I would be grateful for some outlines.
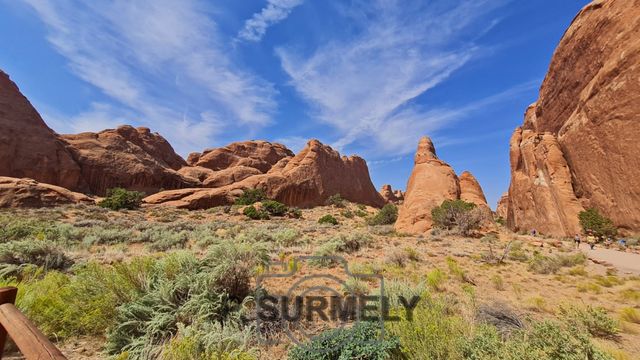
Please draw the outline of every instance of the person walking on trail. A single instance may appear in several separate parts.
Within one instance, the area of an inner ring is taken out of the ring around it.
[[[579,249],[581,242],[581,238],[579,234],[577,232],[574,238],[574,240],[576,247],[576,249]]]
[[[589,245],[591,250],[593,250],[595,249],[596,239],[592,234],[589,234],[587,237],[587,242]]]
[[[532,229],[531,231],[531,235],[534,237],[536,237],[537,233],[536,229]]]

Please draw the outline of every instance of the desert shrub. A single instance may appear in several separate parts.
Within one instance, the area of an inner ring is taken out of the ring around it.
[[[125,209],[129,210],[133,210],[139,208],[145,195],[143,193],[135,191],[129,191],[123,188],[115,188],[107,190],[106,197],[97,204],[101,207],[116,211]]]
[[[338,220],[333,216],[329,214],[322,216],[318,221],[319,224],[323,224],[338,225]]]
[[[427,297],[429,293],[429,289],[427,284],[424,280],[415,284],[404,281],[392,280],[385,284],[385,292],[389,302],[389,306],[392,308],[400,308],[402,305],[400,301],[400,297],[409,300],[416,296],[421,297],[419,298]]]
[[[492,282],[495,289],[499,291],[504,291],[505,289],[504,282],[503,278],[499,275],[495,275],[491,278],[491,282]]]
[[[618,277],[614,275],[602,276],[599,275],[594,277],[595,283],[603,287],[609,288],[612,287],[624,284],[625,280]]]
[[[323,244],[316,249],[313,254],[314,257],[319,257],[316,259],[309,260],[309,264],[313,266],[323,267],[327,267],[333,265],[334,261],[328,257],[336,256],[338,244],[334,242],[330,242]]]
[[[136,237],[131,229],[108,228],[98,227],[91,229],[82,241],[84,245],[88,246],[95,245],[111,245],[115,244],[135,242],[138,238]]]
[[[289,210],[287,214],[290,217],[296,219],[298,219],[302,218],[302,211],[298,208],[289,208]]]
[[[511,247],[508,254],[508,259],[521,262],[525,262],[529,260],[529,257],[523,247],[523,246],[522,242],[518,241],[514,241],[511,245]]]
[[[368,220],[368,225],[391,225],[395,223],[397,219],[398,215],[398,209],[396,205],[390,204],[386,204],[383,208],[378,211],[378,213]]]
[[[435,227],[448,230],[457,230],[462,236],[467,236],[474,230],[479,228],[483,219],[482,213],[475,204],[463,201],[464,200],[445,200],[440,206],[433,208],[431,213],[434,224]]]
[[[166,251],[172,249],[177,249],[184,248],[189,238],[189,233],[186,231],[172,231],[161,227],[157,227],[146,230],[140,234],[140,241],[149,243],[148,248],[153,251]]]
[[[551,257],[542,255],[536,252],[529,263],[529,270],[535,273],[542,274],[554,274],[564,267],[571,267],[584,264],[586,260],[586,256],[581,253],[570,255],[562,255],[562,254]]]
[[[560,359],[565,360],[611,360],[613,359],[598,349],[586,334],[574,329],[564,327],[560,324],[549,321],[535,323],[529,328],[516,331],[506,338],[501,335],[494,326],[486,325],[480,326],[475,333],[462,347],[462,357],[466,359],[479,360],[552,360]]]
[[[408,319],[404,309],[393,309],[392,314],[400,317],[400,321],[391,321],[385,322],[385,329],[389,335],[396,337],[400,340],[400,349],[403,357],[410,359],[461,359],[461,342],[464,337],[466,324],[460,316],[453,315],[453,311],[445,300],[423,298],[414,311],[412,319]]]
[[[342,198],[342,196],[338,193],[333,195],[332,195],[325,201],[326,205],[330,206],[334,206],[338,208],[344,208],[346,205],[346,200]]]
[[[278,245],[285,247],[293,246],[297,244],[301,238],[301,234],[298,230],[290,228],[285,228],[280,230],[273,234],[273,238]]]
[[[354,218],[355,215],[354,214],[350,209],[346,209],[342,211],[341,210],[340,215],[348,219],[350,219]]]
[[[360,279],[356,277],[350,277],[344,282],[342,291],[346,294],[357,296],[364,296],[368,295],[370,290],[368,285],[365,281]]]
[[[496,223],[502,226],[505,226],[506,222],[506,220],[502,217],[500,216],[495,219],[495,221]]]
[[[255,206],[251,205],[244,208],[243,213],[245,215],[249,218],[253,220],[266,220],[270,219],[269,213],[268,212],[261,209],[259,211]]]
[[[29,264],[44,268],[45,270],[66,269],[73,264],[73,261],[65,255],[64,251],[50,241],[29,240],[23,240],[0,244],[0,268],[3,268],[3,275],[9,275],[13,271],[8,271],[7,265],[22,266]]]
[[[608,315],[605,309],[600,307],[593,307],[589,306],[585,307],[567,306],[562,306],[558,309],[562,317],[569,325],[586,330],[592,336],[604,338],[613,338],[618,334],[619,330],[618,323]]]
[[[620,310],[620,318],[625,321],[633,323],[640,324],[640,312],[634,308],[632,307],[626,307]]]
[[[407,253],[403,251],[398,249],[394,249],[385,255],[385,263],[396,266],[401,267],[405,267],[407,262],[408,262],[408,257]]]
[[[354,212],[355,215],[359,217],[364,218],[368,216],[369,214],[365,210],[361,209],[356,209]]]
[[[443,285],[447,278],[445,273],[441,269],[435,268],[426,274],[426,281],[430,288],[439,291],[443,290],[442,284]]]
[[[407,255],[408,259],[411,261],[417,262],[421,261],[421,257],[419,253],[413,248],[408,247],[404,249],[404,251]]]
[[[398,340],[393,338],[382,340],[379,339],[379,325],[375,323],[361,322],[348,329],[343,328],[326,331],[315,337],[307,343],[293,348],[288,355],[288,360],[346,360],[350,359],[371,360],[380,360],[387,359],[393,351],[398,348]]]
[[[200,359],[241,360],[254,360],[258,358],[256,350],[252,348],[253,336],[251,327],[242,327],[232,322],[223,324],[215,323],[198,323],[186,327],[179,324],[178,331],[178,335],[171,339],[167,346],[163,349],[161,358],[165,360],[187,360]]]
[[[215,279],[215,283],[219,289],[229,295],[231,299],[242,301],[250,292],[251,279],[255,273],[256,266],[266,266],[269,261],[268,253],[266,247],[260,244],[238,243],[231,241],[225,241],[210,248],[204,262],[208,273]]]
[[[262,203],[262,208],[270,214],[270,215],[275,216],[285,216],[288,212],[288,207],[285,205],[277,201],[273,200],[267,200]]]
[[[235,200],[235,205],[252,205],[256,203],[256,202],[260,202],[267,199],[265,192],[261,189],[245,189],[241,195]]]
[[[336,245],[336,251],[341,252],[352,253],[358,251],[362,248],[369,245],[371,243],[372,239],[370,235],[365,233],[359,232],[355,232],[347,234],[339,234],[331,239]]]
[[[598,237],[614,237],[617,233],[617,229],[613,223],[612,220],[600,214],[598,210],[594,208],[591,208],[580,212],[578,215],[579,221],[582,228],[585,233],[591,233]]]

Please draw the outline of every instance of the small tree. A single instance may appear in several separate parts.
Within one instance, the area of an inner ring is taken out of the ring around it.
[[[322,216],[318,221],[319,224],[323,224],[338,225],[338,220],[333,216],[329,214]]]
[[[395,223],[397,219],[398,215],[398,207],[392,204],[386,204],[383,208],[379,210],[377,214],[368,221],[368,225],[391,225]]]
[[[254,203],[262,201],[267,199],[265,192],[261,189],[245,189],[242,195],[239,196],[235,201],[235,205],[253,205]]]
[[[474,230],[479,228],[483,218],[481,209],[478,209],[476,205],[462,200],[445,200],[441,205],[432,209],[432,219],[435,227],[448,230],[457,229],[463,236],[467,236]]]
[[[106,208],[117,211],[123,209],[133,210],[139,208],[145,195],[143,193],[135,191],[128,191],[123,188],[115,188],[107,190],[106,198],[99,202],[100,207]]]
[[[347,205],[345,205],[345,201],[339,193],[338,193],[329,197],[326,201],[326,205],[334,206],[338,208],[343,208]]]
[[[591,233],[595,236],[600,237],[614,237],[617,233],[617,229],[613,223],[612,220],[600,214],[598,210],[594,208],[591,208],[585,211],[581,211],[578,215],[579,221],[582,228],[585,233]]]

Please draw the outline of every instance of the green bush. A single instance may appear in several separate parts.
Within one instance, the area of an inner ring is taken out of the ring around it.
[[[261,189],[245,189],[242,194],[235,201],[235,205],[252,205],[257,202],[260,202],[267,199],[265,192]]]
[[[288,207],[285,205],[277,201],[273,200],[267,200],[262,203],[263,209],[273,216],[285,216],[288,212]]]
[[[588,306],[583,308],[574,306],[562,306],[560,309],[560,314],[569,325],[583,329],[593,336],[604,338],[615,338],[619,332],[619,329],[617,321],[610,317],[608,315],[605,309],[600,307],[594,307]]]
[[[333,216],[329,214],[322,216],[318,221],[319,224],[323,224],[338,225],[338,220]]]
[[[107,190],[106,198],[99,202],[98,206],[105,208],[116,211],[124,209],[131,210],[138,209],[140,206],[145,195],[143,193],[135,191],[129,191],[123,188],[115,188]]]
[[[256,209],[253,205],[249,205],[251,206],[247,206],[243,211],[243,214],[253,220],[269,220],[270,218],[269,213],[261,209],[261,210]]]
[[[591,208],[585,211],[581,211],[578,215],[579,221],[582,228],[585,233],[591,233],[595,236],[600,237],[615,237],[617,234],[617,229],[613,223],[612,220],[600,214],[598,210],[594,208]]]
[[[479,228],[483,219],[482,217],[482,213],[475,204],[463,201],[464,200],[445,200],[440,206],[433,208],[431,213],[435,228],[450,230],[456,229],[461,235],[466,236],[470,234],[474,230]]]
[[[398,207],[392,204],[387,204],[380,210],[379,210],[377,214],[368,221],[368,225],[391,225],[395,223],[397,219],[398,215]]]
[[[373,323],[361,322],[348,329],[343,328],[326,331],[315,337],[307,343],[293,348],[288,355],[288,360],[349,360],[353,359],[366,360],[383,360],[389,358],[392,353],[398,349],[398,342],[395,338],[379,340],[379,325]]]
[[[462,358],[474,360],[587,360],[613,360],[612,358],[598,349],[586,334],[575,329],[564,327],[560,324],[550,321],[545,321],[533,324],[530,328],[516,331],[506,338],[502,336],[494,326],[488,325],[483,325],[476,329],[474,336],[467,340],[462,347]]]
[[[299,219],[302,218],[302,211],[298,208],[290,208],[288,212],[288,216],[295,219]]]
[[[409,319],[403,309],[399,308],[392,311],[392,315],[399,316],[400,321],[388,321],[384,323],[387,334],[399,338],[401,345],[400,349],[405,359],[461,359],[461,344],[465,336],[466,324],[462,317],[453,314],[453,310],[445,300],[424,298],[423,297],[413,313],[413,318]]]
[[[340,208],[344,208],[346,206],[346,202],[339,193],[338,193],[329,197],[326,201],[326,205],[333,206]]]

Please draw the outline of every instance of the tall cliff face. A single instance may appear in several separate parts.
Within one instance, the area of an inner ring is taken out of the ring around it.
[[[47,126],[28,100],[22,94],[15,83],[11,81],[8,75],[0,70],[0,176],[5,176],[17,178],[31,178],[44,183],[55,184],[66,188],[78,190],[89,190],[81,178],[81,171],[79,165],[74,161],[67,144],[63,141]]]
[[[570,235],[578,230],[577,214],[582,208],[596,207],[621,228],[640,230],[640,146],[638,142],[640,135],[640,0],[604,0],[592,2],[580,12],[564,35],[554,54],[548,73],[542,85],[537,103],[529,109],[523,126],[515,131],[511,144],[512,179],[509,193],[508,224],[512,229],[536,228],[551,235]]]

